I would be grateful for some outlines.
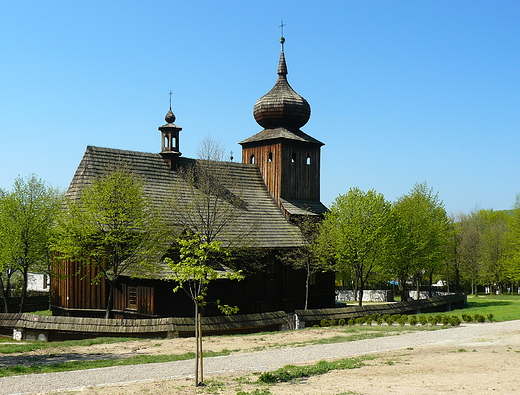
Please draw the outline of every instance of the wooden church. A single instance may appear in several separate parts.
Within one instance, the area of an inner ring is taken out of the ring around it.
[[[289,312],[304,308],[306,271],[294,269],[279,260],[282,252],[303,246],[306,242],[294,220],[302,216],[320,216],[327,210],[320,200],[320,150],[323,143],[300,131],[309,119],[311,110],[307,101],[292,89],[287,80],[287,69],[282,38],[282,48],[278,68],[278,78],[273,88],[254,105],[254,117],[263,130],[242,141],[242,163],[231,162],[218,162],[214,170],[224,177],[223,184],[229,193],[240,198],[241,203],[234,213],[236,219],[218,233],[223,245],[247,233],[247,247],[252,251],[241,259],[246,267],[248,258],[257,260],[243,281],[218,280],[210,283],[204,315],[208,316],[221,314],[212,302],[219,298],[224,304],[239,306],[239,314],[244,314],[283,310]],[[88,146],[66,194],[67,199],[77,198],[83,187],[104,174],[107,169],[122,164],[143,180],[146,195],[154,201],[165,205],[177,197],[189,197],[187,181],[182,176],[182,169],[197,161],[181,156],[179,140],[181,128],[174,124],[176,118],[170,108],[165,118],[166,124],[158,128],[161,134],[161,153],[148,153]],[[115,318],[180,317],[193,315],[193,302],[182,292],[173,293],[174,284],[167,267],[163,265],[160,271],[144,277],[122,276],[115,293],[113,311]],[[52,283],[51,306],[54,315],[103,317],[106,309],[108,285],[103,282],[97,284],[92,281],[95,273],[77,262],[70,261],[56,267],[57,275]],[[309,308],[322,308],[333,307],[335,302],[334,274],[329,272],[314,275],[309,288]],[[169,208],[173,211],[180,209],[173,205]]]

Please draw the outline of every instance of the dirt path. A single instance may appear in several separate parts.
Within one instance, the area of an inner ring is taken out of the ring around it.
[[[251,393],[256,389],[269,390],[271,394],[379,394],[383,393],[420,394],[464,393],[483,394],[491,391],[502,394],[515,393],[520,386],[518,375],[520,363],[520,322],[513,321],[505,323],[477,324],[431,332],[419,332],[403,335],[327,345],[272,349],[223,357],[207,358],[205,364],[207,383],[217,380],[223,385],[201,389],[194,389],[192,379],[193,361],[99,369],[84,371],[0,378],[0,394],[25,393],[41,393],[58,390],[68,394],[81,390],[81,394],[185,394],[208,393],[235,394],[241,390]],[[378,358],[367,362],[369,366],[347,371],[337,371],[292,383],[267,387],[235,381],[234,377],[248,378],[252,381],[257,379],[251,372],[270,370],[289,363],[309,363],[325,358],[329,359],[374,353]],[[318,337],[336,335],[333,330],[286,332],[273,335],[260,335],[248,337],[208,339],[204,348],[231,345],[244,349],[253,344],[259,347],[281,341],[285,344],[304,341],[303,336]],[[119,348],[120,352],[137,353],[149,348],[171,353],[170,346],[178,352],[184,347],[191,351],[192,339],[177,339],[152,343],[145,347],[125,343],[95,347]]]

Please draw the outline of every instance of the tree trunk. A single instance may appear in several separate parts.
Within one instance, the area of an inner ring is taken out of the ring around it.
[[[304,310],[307,310],[308,308],[308,302],[309,290],[310,272],[311,271],[307,270],[306,281],[305,299],[305,303]]]
[[[19,308],[19,313],[23,313],[23,310],[26,298],[28,285],[28,267],[24,265],[23,275],[23,279],[21,296],[21,300]]]
[[[11,276],[7,277],[7,282],[6,287],[4,287],[4,283],[2,278],[0,276],[0,285],[2,293],[4,305],[4,312],[7,313],[9,312],[8,309],[9,292],[10,282],[10,277]]]
[[[433,293],[432,289],[433,275],[433,271],[430,272],[429,281],[429,298],[432,298],[432,293]]]
[[[199,381],[199,365],[200,350],[199,335],[200,337],[199,329],[200,331],[199,322],[199,305],[197,301],[195,301],[195,332],[196,348],[195,369],[195,386],[199,386],[201,384]]]
[[[113,304],[113,297],[115,285],[113,281],[109,281],[109,292],[108,297],[106,310],[105,319],[107,319],[111,318],[112,314]]]

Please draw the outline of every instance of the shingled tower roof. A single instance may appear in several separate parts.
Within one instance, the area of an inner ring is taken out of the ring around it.
[[[280,127],[284,127],[290,129],[298,129],[305,125],[310,118],[311,110],[309,103],[301,96],[293,90],[287,80],[287,67],[283,50],[280,55],[278,69],[278,79],[273,88],[265,95],[260,98],[254,106],[253,114],[255,119],[259,125],[267,129],[272,129]]]

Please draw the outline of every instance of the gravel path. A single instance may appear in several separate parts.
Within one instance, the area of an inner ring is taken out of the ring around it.
[[[266,371],[289,364],[309,362],[325,359],[332,359],[422,346],[447,344],[466,345],[476,342],[482,344],[505,334],[520,333],[520,321],[508,321],[497,323],[473,324],[436,331],[417,332],[395,336],[369,339],[352,342],[268,350],[227,356],[206,358],[204,364],[204,373]],[[0,379],[0,394],[41,394],[54,391],[77,390],[87,387],[147,381],[171,378],[188,377],[193,376],[194,360],[104,368],[77,371],[6,377]]]

